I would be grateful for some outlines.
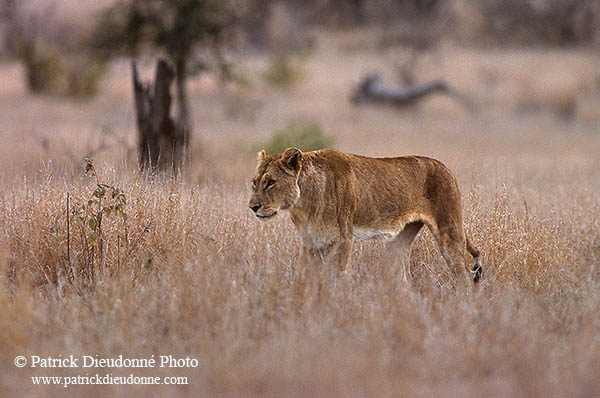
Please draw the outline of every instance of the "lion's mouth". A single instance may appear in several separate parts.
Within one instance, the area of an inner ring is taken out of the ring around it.
[[[256,214],[256,217],[262,220],[265,220],[274,217],[277,213],[278,212],[273,212],[275,213],[269,214]]]

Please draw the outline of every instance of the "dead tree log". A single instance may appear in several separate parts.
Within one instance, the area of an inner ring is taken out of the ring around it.
[[[470,111],[474,111],[474,106],[470,100],[463,95],[459,93],[442,80],[435,80],[427,83],[411,85],[394,88],[386,88],[381,86],[379,76],[375,74],[371,74],[364,77],[352,94],[351,99],[351,103],[358,104],[365,102],[388,104],[396,106],[405,106],[414,104],[425,97],[435,93],[445,94],[455,99]]]
[[[152,173],[159,171],[170,171],[177,173],[183,165],[186,141],[182,129],[177,127],[172,118],[170,112],[172,101],[170,87],[175,77],[174,68],[164,59],[160,59],[157,64],[154,83],[141,82],[139,76],[136,63],[132,62],[135,107],[137,115],[139,159],[140,170],[148,170]]]

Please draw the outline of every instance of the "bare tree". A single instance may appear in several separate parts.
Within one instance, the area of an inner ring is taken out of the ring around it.
[[[171,116],[171,105],[172,101],[170,87],[175,77],[175,71],[165,59],[160,59],[157,64],[154,83],[141,83],[135,61],[132,64],[134,95],[137,116],[139,160],[141,170],[148,170],[152,173],[158,170],[167,171],[172,171],[176,174],[183,164],[184,160],[184,149],[185,139],[184,134],[180,126],[176,126]]]
[[[107,55],[124,54],[135,56],[145,44],[163,51],[174,68],[174,74],[178,112],[177,117],[177,130],[183,146],[184,157],[186,158],[192,129],[187,85],[188,78],[194,70],[203,70],[206,65],[192,65],[197,60],[195,51],[199,48],[211,48],[216,43],[225,43],[221,39],[228,29],[234,25],[238,11],[234,6],[233,0],[129,0],[122,2],[118,2],[103,13],[97,23],[94,44],[97,48],[106,50]]]

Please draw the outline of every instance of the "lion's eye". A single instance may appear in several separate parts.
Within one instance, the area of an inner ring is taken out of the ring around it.
[[[265,189],[267,190],[273,187],[275,183],[275,181],[273,180],[269,180],[265,182]]]
[[[256,182],[255,180],[251,180],[252,188],[255,189],[256,189]]]

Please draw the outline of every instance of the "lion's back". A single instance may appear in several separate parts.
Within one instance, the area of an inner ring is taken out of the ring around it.
[[[359,225],[376,224],[380,226],[403,225],[415,218],[430,218],[443,213],[454,213],[460,209],[460,196],[455,178],[451,171],[440,161],[429,157],[415,156],[373,158],[360,155],[347,154],[331,150],[317,151],[316,156],[324,160],[323,165],[332,179],[329,198],[337,198],[337,211],[346,212],[345,207],[351,206],[354,217],[354,224]]]

